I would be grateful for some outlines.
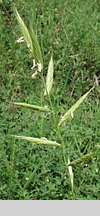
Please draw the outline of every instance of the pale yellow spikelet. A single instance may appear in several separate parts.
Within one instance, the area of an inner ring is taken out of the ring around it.
[[[42,56],[41,51],[38,40],[33,29],[31,27],[31,32],[30,32],[32,40],[33,48],[33,55],[35,59],[37,64],[39,64],[38,69],[38,70],[40,73],[43,67],[43,60]]]
[[[19,14],[16,8],[17,7],[14,7],[17,20],[18,20],[18,23],[20,27],[25,41],[26,41],[28,47],[32,52],[33,50],[32,39],[31,38],[28,30],[25,24]]]
[[[58,125],[61,126],[69,117],[73,117],[73,114],[74,112],[81,104],[86,98],[91,91],[94,87],[92,88],[85,94],[72,106],[65,114],[60,121]]]
[[[21,139],[32,142],[34,144],[40,144],[47,145],[56,146],[60,146],[62,145],[56,142],[57,141],[52,141],[45,138],[35,138],[31,137],[23,136],[12,135],[12,137],[14,137],[18,139]]]
[[[73,190],[74,183],[73,176],[72,166],[69,165],[70,164],[70,160],[68,156],[68,168],[69,174],[71,184],[72,192]]]
[[[15,6],[14,8],[17,20],[22,32],[24,40],[26,41],[27,45],[31,52],[33,56],[33,57],[36,61],[37,67],[37,71],[41,72],[41,71],[43,67],[43,61],[40,47],[36,36],[33,29],[31,27],[31,31],[30,34],[24,22],[18,12]],[[22,37],[20,38],[22,39],[17,40],[18,43],[23,42]]]
[[[26,103],[20,102],[12,102],[13,104],[19,106],[30,109],[37,110],[43,112],[50,112],[50,109],[46,106],[43,107],[39,106]]]
[[[53,58],[52,56],[49,63],[48,70],[46,80],[46,88],[44,93],[45,97],[48,93],[49,96],[52,86],[53,82],[53,75],[54,69]]]

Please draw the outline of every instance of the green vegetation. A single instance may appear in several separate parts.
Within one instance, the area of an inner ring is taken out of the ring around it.
[[[26,24],[32,38],[32,44],[26,28],[22,29],[23,35],[28,47],[27,48],[25,43],[17,43],[22,36],[16,17],[17,12],[13,6],[13,1],[9,0],[0,2],[0,29],[1,33],[0,42],[1,57],[0,66],[0,100],[1,98],[0,130],[1,134],[0,139],[0,199],[42,199],[46,200],[51,199],[99,199],[99,138],[99,85],[98,81],[99,77],[99,36],[98,32],[99,26],[99,13],[98,9],[99,1],[86,0],[85,2],[77,0],[67,1],[37,0],[39,1],[25,0],[20,0],[14,1],[19,13]],[[36,56],[36,65],[34,65],[33,56]],[[60,147],[60,145],[63,141],[63,152]],[[38,76],[34,79],[33,71]],[[69,180],[71,180],[71,185],[73,189],[71,189]],[[74,177],[74,188],[73,185],[73,175]],[[94,86],[91,92],[89,90]],[[46,79],[47,90],[45,85]],[[36,47],[36,46],[38,46],[38,53]],[[82,106],[78,107],[82,102]]]

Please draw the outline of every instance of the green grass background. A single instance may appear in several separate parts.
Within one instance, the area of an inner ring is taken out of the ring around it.
[[[13,106],[8,102],[16,101],[26,102],[41,105],[45,105],[42,95],[43,87],[40,78],[33,80],[31,78],[32,73],[31,69],[32,65],[32,60],[25,44],[20,44],[15,43],[18,38],[22,36],[16,19],[13,10],[13,2],[14,2],[21,16],[24,20],[29,29],[31,24],[37,34],[43,55],[44,65],[44,76],[46,75],[49,60],[52,52],[54,61],[54,81],[51,96],[54,108],[59,117],[63,114],[86,92],[93,86],[96,79],[99,80],[99,4],[99,0],[65,0],[19,0],[15,1],[5,0],[0,3],[0,102],[0,191],[0,199],[40,199],[44,200],[71,199],[99,199],[100,186],[99,181],[99,158],[98,150],[92,158],[74,167],[73,166],[74,176],[74,193],[71,192],[62,158],[61,151],[57,148],[34,146],[30,143],[15,140],[8,135],[11,134],[23,135],[37,137],[46,137],[49,139],[59,141],[55,133],[55,129],[52,125],[52,119],[42,114]],[[97,86],[89,96],[84,104],[76,112],[73,120],[69,120],[63,130],[64,135],[64,139],[66,143],[66,158],[69,154],[72,161],[82,155],[91,152],[99,142],[99,87]],[[26,183],[30,178],[30,183],[27,187]],[[41,162],[42,155],[43,158]]]

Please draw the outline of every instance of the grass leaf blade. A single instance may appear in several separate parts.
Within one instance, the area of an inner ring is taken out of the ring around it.
[[[31,182],[37,171],[41,165],[42,163],[42,161],[44,157],[42,157],[40,161],[37,165],[34,170],[31,174],[28,180],[25,184],[23,188],[25,190]]]

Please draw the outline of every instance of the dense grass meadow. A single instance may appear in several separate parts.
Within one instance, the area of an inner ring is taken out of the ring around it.
[[[99,24],[99,0],[38,0],[2,0],[0,3],[0,199],[5,200],[60,200],[98,200],[100,197],[100,182],[99,163],[100,159],[99,136],[100,123],[99,122],[99,75],[100,68],[99,53],[100,49]],[[37,110],[27,109],[12,104],[12,102],[23,102],[33,104],[40,106],[47,106],[51,109],[48,98],[44,97],[44,87],[40,76],[38,75],[36,79],[32,79],[32,73],[33,59],[25,43],[18,44],[16,41],[22,36],[15,14],[13,3],[15,3],[17,10],[27,26],[30,32],[30,25],[34,30],[37,36],[40,46],[43,58],[43,76],[45,81],[51,55],[53,56],[54,68],[53,85],[50,93],[51,103],[58,122],[72,105],[94,86],[86,99],[75,112],[73,117],[69,118],[60,128],[61,140],[58,135],[56,129],[51,113],[38,112]],[[60,143],[63,138],[65,160],[69,157],[71,162],[76,161],[71,167],[72,168],[74,185],[72,191],[69,180],[68,171],[65,165],[62,151],[60,147],[34,144],[25,140],[20,140],[11,136],[12,134],[47,139]],[[77,161],[80,158],[82,159]]]

